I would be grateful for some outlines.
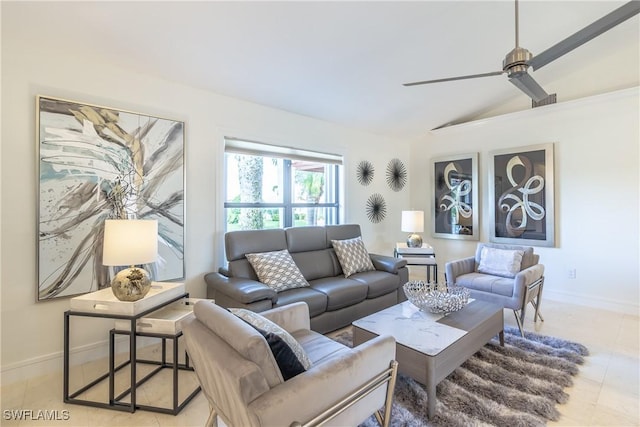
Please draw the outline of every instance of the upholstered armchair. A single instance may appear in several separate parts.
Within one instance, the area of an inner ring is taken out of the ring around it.
[[[524,337],[523,326],[527,304],[531,303],[535,309],[534,322],[538,319],[544,321],[539,310],[544,280],[544,266],[539,263],[539,255],[534,253],[532,247],[486,243],[480,243],[477,247],[475,256],[446,263],[445,267],[447,284],[455,284],[469,289],[472,298],[493,302],[513,310],[520,332]]]
[[[271,335],[265,333],[266,327],[253,325],[241,316],[203,299],[195,304],[193,317],[183,325],[186,347],[202,389],[210,405],[211,411],[206,426],[217,426],[218,415],[227,426],[306,426],[321,425],[330,421],[330,425],[358,425],[374,413],[381,425],[388,426],[397,368],[395,360],[395,340],[391,337],[379,337],[352,349],[310,330],[309,311],[306,303],[299,302],[252,315],[266,318],[285,330],[302,348],[311,366],[287,380],[281,354],[273,350]]]

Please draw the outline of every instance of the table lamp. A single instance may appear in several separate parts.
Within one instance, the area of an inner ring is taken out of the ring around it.
[[[122,219],[118,220],[105,220],[104,228],[103,265],[108,266],[131,266],[120,271],[116,274],[111,282],[111,288],[115,296],[122,301],[136,301],[143,298],[151,288],[151,280],[148,272],[136,266],[155,262],[157,258],[158,246],[158,225],[156,220],[137,220]]]
[[[413,248],[422,247],[423,241],[422,237],[416,233],[424,232],[424,215],[423,211],[402,211],[401,228],[402,231],[411,233],[407,239],[407,247]]]

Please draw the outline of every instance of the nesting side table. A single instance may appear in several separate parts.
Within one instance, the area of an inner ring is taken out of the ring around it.
[[[407,265],[421,265],[426,267],[426,277],[428,282],[432,281],[431,277],[433,273],[433,281],[437,283],[437,267],[435,251],[431,246],[426,243],[423,243],[422,247],[415,248],[411,247],[408,247],[406,243],[397,243],[394,252],[394,257],[404,259],[407,261]]]
[[[119,301],[113,294],[110,288],[73,298],[70,303],[71,309],[64,313],[64,361],[63,384],[64,402],[75,404],[131,412],[140,409],[176,415],[200,390],[199,386],[182,402],[178,405],[178,369],[193,370],[189,365],[187,355],[183,365],[178,364],[178,340],[182,335],[182,331],[177,329],[157,333],[141,331],[138,324],[139,320],[162,308],[189,297],[183,284],[154,282],[151,289],[145,298],[134,302]],[[109,318],[116,320],[116,328],[109,330],[109,368],[107,372],[75,391],[70,392],[70,324],[73,317]],[[136,397],[137,387],[144,383],[163,368],[173,368],[173,408],[167,408],[138,404]],[[139,359],[137,355],[137,340],[138,336],[148,336],[162,339],[162,360],[158,362]],[[114,361],[115,334],[129,335],[129,359],[116,367]],[[77,397],[108,378],[109,380],[109,396],[108,403]],[[118,396],[114,396],[114,386],[115,372],[126,366],[130,366],[130,387]],[[157,364],[157,368],[140,380],[137,379],[137,363]],[[173,340],[173,362],[169,364],[166,360],[166,339]],[[120,401],[127,395],[131,397],[129,403]]]

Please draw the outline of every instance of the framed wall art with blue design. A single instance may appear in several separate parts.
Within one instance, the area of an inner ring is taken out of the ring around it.
[[[104,223],[105,219],[154,219],[158,221],[158,261],[146,268],[156,281],[178,280],[184,277],[184,170],[184,122],[79,102],[43,96],[36,96],[36,132],[38,155],[37,261],[38,284],[36,300],[40,301],[92,292],[109,286],[111,280],[109,268],[102,265],[102,254]]]

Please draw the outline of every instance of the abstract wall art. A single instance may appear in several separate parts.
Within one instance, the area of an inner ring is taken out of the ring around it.
[[[432,159],[432,177],[433,181],[432,192],[432,236],[441,238],[470,240],[479,240],[478,165],[478,153],[466,154],[452,155]]]
[[[491,217],[490,238],[491,242],[553,247],[555,230],[554,219],[554,166],[553,143],[537,145],[491,152],[489,178],[491,207],[490,212]]]
[[[102,265],[102,252],[104,223],[105,219],[156,219],[158,223],[158,261],[145,269],[154,273],[153,279],[159,281],[184,278],[184,123],[137,113],[84,103],[42,96],[36,96],[36,132],[38,155],[37,261],[38,281],[37,297],[39,301],[91,292],[109,286],[111,279],[109,269]]]

